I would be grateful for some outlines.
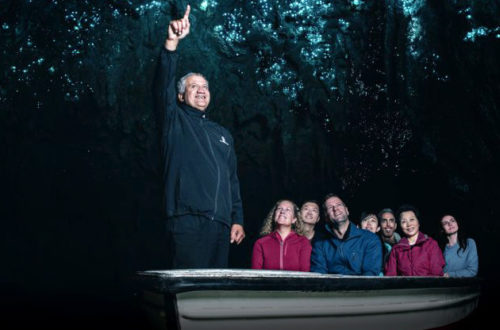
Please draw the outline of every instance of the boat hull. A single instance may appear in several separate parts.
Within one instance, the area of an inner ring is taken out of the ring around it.
[[[459,321],[471,313],[477,307],[480,291],[478,279],[450,279],[431,277],[372,277],[325,275],[309,273],[239,270],[181,270],[179,271],[147,272],[139,273],[144,295],[144,305],[156,327],[166,329],[257,329],[261,330],[294,329],[351,329],[355,328],[386,329],[426,329],[440,327]]]

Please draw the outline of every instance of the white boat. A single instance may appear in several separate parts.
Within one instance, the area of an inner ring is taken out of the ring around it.
[[[138,282],[143,295],[143,305],[153,325],[159,329],[177,330],[208,329],[306,330],[337,329],[427,329],[445,326],[463,319],[477,307],[480,291],[480,280],[476,278],[410,277],[378,277],[331,275],[284,271],[268,271],[224,269],[145,271],[138,273]]]

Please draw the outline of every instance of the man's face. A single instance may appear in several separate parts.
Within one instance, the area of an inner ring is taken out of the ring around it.
[[[339,225],[348,221],[349,212],[347,208],[340,198],[336,197],[331,197],[325,201],[325,206],[327,215],[330,220],[331,221]]]
[[[196,75],[190,75],[186,80],[186,85],[184,94],[178,94],[179,102],[184,102],[188,105],[196,109],[203,111],[207,108],[210,102],[210,93],[208,83],[202,76]]]
[[[310,224],[312,225],[316,224],[319,220],[319,207],[316,203],[312,202],[308,202],[301,206],[300,215],[304,223]]]
[[[380,229],[376,216],[369,216],[365,218],[364,218],[361,223],[361,228],[367,230],[371,231],[373,233],[377,233]]]
[[[395,218],[393,214],[389,212],[386,212],[381,215],[380,223],[382,231],[382,235],[387,238],[392,238],[397,227],[397,224]]]

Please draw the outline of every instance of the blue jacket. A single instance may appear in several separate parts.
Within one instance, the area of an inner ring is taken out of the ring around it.
[[[314,238],[311,259],[311,272],[351,275],[363,275],[378,276],[382,269],[382,245],[378,237],[374,234],[366,230],[360,229],[351,223],[349,223],[348,236],[343,240],[338,239],[328,224],[326,224],[323,233]]]

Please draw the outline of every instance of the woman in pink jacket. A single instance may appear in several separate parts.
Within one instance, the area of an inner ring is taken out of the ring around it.
[[[265,221],[260,234],[264,236],[256,241],[253,248],[252,261],[252,269],[284,270],[309,272],[310,268],[311,245],[308,239],[302,235],[301,221],[299,218],[299,210],[295,203],[289,200],[279,200],[269,213]]]
[[[393,247],[385,267],[385,276],[443,276],[443,268],[445,264],[444,258],[440,248],[435,240],[419,231],[418,211],[413,207],[409,205],[403,205],[398,211],[400,226],[405,236]]]

